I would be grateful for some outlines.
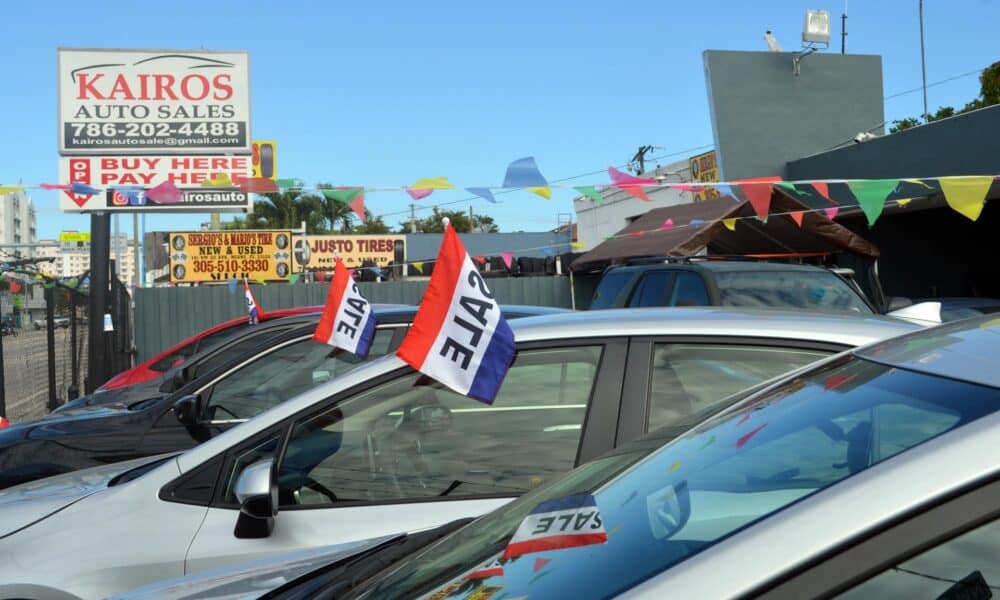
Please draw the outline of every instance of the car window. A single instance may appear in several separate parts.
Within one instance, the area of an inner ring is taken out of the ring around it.
[[[590,309],[601,309],[612,308],[617,297],[622,290],[634,276],[634,273],[629,271],[609,271],[603,275],[594,294],[590,305]]]
[[[248,352],[260,348],[268,341],[286,333],[292,326],[282,328],[271,327],[247,334],[240,339],[224,347],[211,356],[204,359],[194,366],[191,376],[192,380],[200,375],[208,373],[238,358]]]
[[[699,412],[731,395],[774,377],[828,356],[826,351],[766,346],[710,344],[655,344],[654,349],[650,382],[649,431],[673,424],[687,416]]]
[[[442,591],[490,561],[499,561],[497,574],[475,578],[478,585],[501,586],[512,598],[530,593],[531,597],[612,597],[718,543],[734,533],[902,451],[1000,410],[996,389],[878,364],[848,355],[769,390],[735,411],[710,420],[675,439],[667,431],[661,446],[606,483],[594,481],[589,489],[574,488],[571,497],[563,497],[562,481],[513,502],[473,522],[442,543],[421,552],[383,580],[366,597],[415,597]],[[601,531],[586,537],[573,530],[565,540],[548,536],[552,528],[527,529],[520,540],[538,538],[540,551],[511,551],[513,535],[521,536],[523,525],[543,524],[533,513],[574,515],[567,528],[583,520],[585,511],[599,511]],[[882,440],[872,434],[879,421],[889,417],[908,420],[892,430],[892,440]],[[459,586],[453,596],[468,598],[473,589]]]
[[[710,302],[707,290],[701,277],[695,273],[689,272],[681,271],[676,273],[676,278],[670,300],[669,306],[709,306]]]
[[[265,354],[234,371],[213,386],[206,405],[205,417],[209,420],[249,419],[272,407],[352,369],[366,359],[308,338],[287,345]],[[387,353],[395,330],[383,327],[375,332],[367,359],[373,359]]]
[[[720,272],[715,275],[722,305],[749,307],[785,307],[806,309],[847,311],[871,315],[872,310],[856,292],[844,281],[832,272],[786,271],[749,271]]]
[[[1000,521],[995,520],[940,544],[912,558],[894,566],[837,597],[847,600],[867,598],[948,599],[967,598],[971,599],[995,597],[1000,588]]]
[[[629,302],[629,307],[659,307],[668,305],[668,294],[675,274],[670,271],[653,271],[643,275],[635,289]]]
[[[326,505],[338,501],[386,502],[420,498],[484,495],[519,495],[552,479],[574,467],[582,427],[601,354],[601,346],[519,351],[492,406],[450,391],[421,374],[411,373],[342,401],[336,407],[295,425],[279,469],[279,484],[282,505]]]
[[[249,331],[252,326],[247,323],[236,325],[217,331],[202,338],[191,345],[192,350],[191,354],[208,350],[216,346],[223,341],[232,336],[241,335]]]

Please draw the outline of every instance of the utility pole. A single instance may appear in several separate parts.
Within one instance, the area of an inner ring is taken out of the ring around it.
[[[639,147],[636,153],[631,160],[632,164],[638,163],[638,170],[634,173],[637,175],[645,173],[645,156],[655,148],[650,145],[644,145]]]
[[[926,79],[925,56],[924,33],[923,4],[923,0],[919,0],[919,12],[920,34],[921,59],[922,77],[923,102],[924,114],[924,122],[925,124],[929,122],[929,116],[927,104],[927,86]]]
[[[842,15],[842,44],[841,53],[844,54],[846,53],[846,38],[848,34],[847,27],[847,21],[848,17],[847,12],[847,0],[844,0],[844,9]]]
[[[476,229],[474,219],[473,205],[471,204],[470,203],[469,207],[470,231],[475,231]]]
[[[140,263],[139,238],[139,217],[138,212],[133,212],[133,280],[132,282],[133,286],[139,285]]]
[[[416,219],[415,204],[410,204],[410,233],[413,234],[417,233],[416,223]]]

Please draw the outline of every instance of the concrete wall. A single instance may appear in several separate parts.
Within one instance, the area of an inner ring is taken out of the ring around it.
[[[230,294],[227,286],[204,286],[199,287],[178,287],[144,288],[135,290],[135,322],[137,362],[141,362],[203,330],[223,321],[247,315],[242,289]],[[525,304],[570,308],[572,304],[569,277],[519,277],[515,278],[489,278],[488,285],[499,302],[506,304]],[[328,284],[274,284],[265,286],[253,285],[253,292],[260,306],[265,310],[303,306],[321,306],[325,301],[328,290]],[[358,283],[363,295],[373,303],[418,304],[422,297],[428,280],[372,283],[368,282]]]
[[[799,77],[792,74],[792,53],[719,51],[709,50],[703,54],[720,176],[724,180],[776,175],[786,177],[785,165],[790,161],[821,152],[851,139],[862,130],[881,135],[884,118],[881,57],[855,54],[817,53],[804,58]]]

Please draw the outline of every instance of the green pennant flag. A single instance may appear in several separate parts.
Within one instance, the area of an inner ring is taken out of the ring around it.
[[[295,284],[299,280],[300,274],[298,273],[294,273],[289,275],[288,280],[289,284]]]
[[[593,201],[599,204],[603,204],[603,198],[594,186],[581,186],[572,188],[579,193],[589,198]]]
[[[359,195],[363,193],[363,188],[350,188],[348,189],[323,189],[322,192],[325,198],[345,204],[349,204]]]
[[[787,183],[776,183],[775,185],[783,190],[794,194],[798,196],[807,197],[811,195],[810,193],[802,190],[797,189],[793,184]]]
[[[293,178],[281,178],[276,180],[276,184],[278,188],[285,189],[294,187],[298,187],[296,184],[297,180]]]
[[[858,201],[867,218],[869,226],[872,227],[883,211],[886,199],[896,188],[899,184],[899,180],[876,179],[872,180],[849,181],[847,185]]]

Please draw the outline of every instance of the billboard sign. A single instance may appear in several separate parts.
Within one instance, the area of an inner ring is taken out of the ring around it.
[[[243,52],[152,50],[58,49],[58,137],[60,154],[134,154],[250,153],[249,53]]]
[[[89,243],[91,240],[91,236],[90,232],[66,231],[62,231],[59,235],[59,241],[62,243]]]
[[[692,183],[707,183],[719,181],[719,175],[715,151],[714,150],[690,158],[690,173]],[[719,198],[721,194],[715,187],[707,187],[702,191],[694,193],[694,201],[697,202]]]
[[[276,140],[261,140],[252,142],[251,160],[253,167],[253,177],[277,180]]]
[[[169,234],[170,283],[222,282],[235,278],[256,281],[286,281],[291,273],[292,236],[290,231],[268,231],[231,230],[227,231],[175,232]]]
[[[94,195],[81,195],[65,189],[60,195],[60,208],[67,212],[112,211],[116,210],[139,211],[209,211],[216,212],[249,211],[252,204],[250,194],[240,191],[237,186],[251,175],[251,160],[249,156],[172,155],[168,156],[79,156],[60,158],[60,181],[81,183],[107,191]],[[146,198],[145,192],[164,182],[171,182],[183,191],[179,201],[161,204]],[[227,176],[234,187],[211,187],[206,183],[220,174]]]
[[[333,270],[337,257],[341,258],[347,268],[358,268],[369,262],[380,267],[404,263],[406,259],[405,243],[406,235],[311,235],[296,237],[295,267],[298,271],[303,268],[324,270]],[[308,252],[303,253],[299,251],[303,243],[308,244]],[[308,257],[304,265],[302,256]]]

